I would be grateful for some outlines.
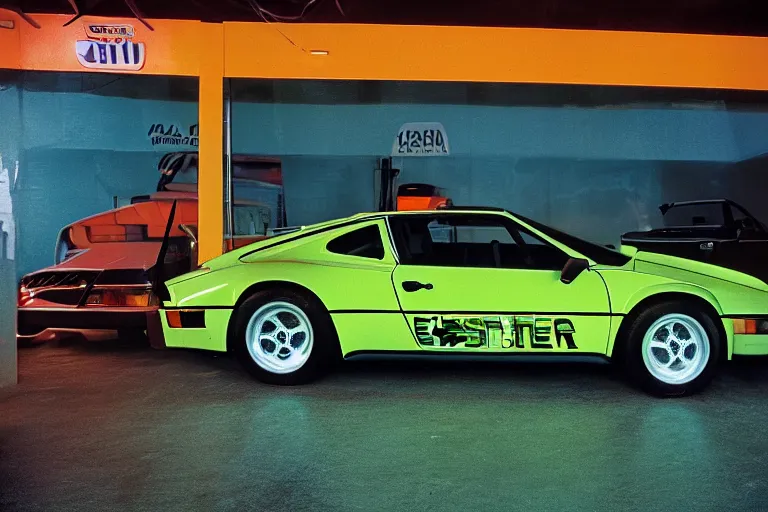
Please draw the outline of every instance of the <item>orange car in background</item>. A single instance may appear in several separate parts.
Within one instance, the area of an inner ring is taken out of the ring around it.
[[[194,173],[197,168],[197,153],[182,152],[165,155],[158,166],[161,176],[154,194],[132,197],[131,204],[74,222],[61,230],[56,244],[54,265],[26,275],[21,279],[18,296],[17,339],[22,343],[47,341],[67,333],[78,333],[89,338],[118,335],[133,338],[159,327],[157,316],[158,300],[152,292],[152,285],[159,272],[164,280],[194,269],[198,265],[196,256],[198,212],[196,183],[172,183],[177,176]],[[228,237],[227,243],[229,250],[264,238],[285,225],[284,197],[280,161],[236,155],[233,159],[233,179],[242,195],[234,197],[231,220],[240,235]],[[169,231],[167,252],[162,263],[157,260],[167,227]],[[172,225],[167,225],[173,203],[177,205]]]
[[[452,205],[451,199],[446,196],[444,189],[429,184],[413,183],[400,185],[398,188],[397,199],[397,211],[412,210],[426,210],[435,209]]]

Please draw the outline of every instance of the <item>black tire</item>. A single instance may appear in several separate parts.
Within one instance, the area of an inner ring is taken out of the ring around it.
[[[126,329],[119,329],[117,332],[117,338],[120,344],[124,345],[147,346],[149,342],[145,329],[135,328],[128,328]]]
[[[660,397],[677,397],[698,393],[708,386],[716,374],[726,348],[724,339],[714,317],[694,301],[669,301],[655,304],[624,320],[631,322],[617,351],[618,362],[625,373],[626,378],[633,384],[651,394]],[[702,327],[707,339],[701,340],[709,345],[709,359],[697,375],[687,382],[677,383],[664,382],[652,374],[645,362],[643,355],[643,342],[646,334],[656,321],[667,315],[684,315],[693,319]]]
[[[340,348],[331,317],[324,306],[314,297],[285,288],[275,288],[255,293],[241,304],[235,312],[233,335],[231,347],[238,360],[251,375],[264,383],[288,386],[308,383],[326,374],[340,359]],[[312,344],[308,359],[301,367],[289,373],[276,373],[260,365],[250,353],[246,338],[248,325],[251,319],[258,310],[265,306],[277,302],[285,302],[298,307],[308,319],[311,326],[312,336]]]
[[[26,349],[31,348],[36,348],[40,347],[46,343],[44,342],[37,342],[30,338],[17,338],[17,347]]]

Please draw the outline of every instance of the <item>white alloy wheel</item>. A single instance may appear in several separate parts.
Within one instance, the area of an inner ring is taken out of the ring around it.
[[[707,332],[697,320],[687,315],[674,313],[664,315],[655,321],[647,330],[642,341],[642,356],[647,369],[653,377],[666,384],[675,385],[685,384],[697,378],[704,370],[709,360],[710,354],[710,341]]]
[[[313,344],[313,332],[311,324],[307,316],[301,308],[288,302],[270,302],[260,307],[251,317],[246,328],[246,342],[249,353],[254,362],[266,371],[277,374],[286,374],[294,372],[301,368],[307,361],[311,355]]]

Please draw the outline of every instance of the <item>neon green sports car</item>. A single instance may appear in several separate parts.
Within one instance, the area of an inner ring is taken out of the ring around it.
[[[711,381],[721,363],[736,354],[753,355],[768,354],[768,285],[755,277],[705,263],[636,250],[626,245],[618,251],[582,240],[511,212],[492,208],[452,207],[433,211],[368,213],[306,227],[269,238],[210,260],[195,271],[170,280],[157,288],[164,302],[159,315],[164,346],[234,352],[248,371],[263,382],[288,385],[308,382],[330,369],[335,361],[362,353],[452,354],[516,354],[600,355],[617,363],[632,382],[660,397],[697,393]]]

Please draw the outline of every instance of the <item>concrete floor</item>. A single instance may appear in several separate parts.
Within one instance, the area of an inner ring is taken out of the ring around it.
[[[316,384],[298,388],[272,388],[251,380],[230,357],[189,351],[158,351],[108,343],[49,346],[20,350],[20,385],[0,400],[0,510],[292,510],[671,510],[768,510],[768,361],[732,363],[708,393],[687,399],[658,400],[629,389],[605,365],[587,364],[484,362],[347,362],[340,372]]]

